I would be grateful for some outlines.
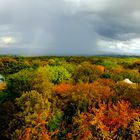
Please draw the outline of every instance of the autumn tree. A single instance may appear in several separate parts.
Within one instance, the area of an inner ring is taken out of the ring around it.
[[[26,139],[28,138],[29,140],[38,139],[43,139],[43,137],[48,138],[49,138],[49,134],[47,132],[45,125],[47,124],[49,116],[51,115],[51,107],[50,109],[51,104],[48,100],[48,98],[43,96],[43,95],[38,92],[33,90],[29,92],[23,93],[21,97],[16,99],[16,104],[18,108],[19,111],[16,113],[14,119],[9,123],[9,127],[8,129],[9,131],[14,130],[12,134],[12,139]]]
[[[101,135],[99,136],[103,138],[101,139],[114,139],[118,137],[118,130],[119,128],[124,129],[126,129],[132,121],[133,122],[139,115],[139,110],[135,110],[130,107],[130,103],[122,100],[123,101],[119,101],[116,105],[110,103],[108,107],[104,102],[99,108],[92,108],[89,112],[85,113],[79,114],[80,120],[76,119],[76,121],[79,125],[79,129],[83,131],[79,134],[83,135],[85,131],[84,130],[86,130],[93,134],[93,137],[97,138],[97,135]],[[97,128],[95,130],[98,134],[93,133],[92,130],[93,127]],[[81,128],[82,126],[82,129]]]
[[[86,83],[90,83],[94,81],[100,77],[101,73],[102,73],[96,65],[92,65],[92,64],[85,62],[87,63],[83,63],[79,65],[78,65],[77,69],[75,71],[74,76],[74,80],[76,83],[81,82],[79,83],[83,82]]]

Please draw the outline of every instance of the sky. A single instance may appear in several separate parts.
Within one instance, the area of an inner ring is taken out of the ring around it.
[[[8,54],[32,56],[39,55],[86,55],[109,54],[133,54],[140,55],[140,0],[0,0],[0,54]]]

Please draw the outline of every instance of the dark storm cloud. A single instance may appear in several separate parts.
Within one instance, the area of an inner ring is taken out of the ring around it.
[[[140,30],[139,26],[140,22],[140,0],[134,0],[133,1],[127,0],[118,0],[114,1],[110,0],[48,0],[23,0],[25,1],[17,0],[0,0],[0,54],[9,54],[36,55],[89,55],[101,53],[106,49],[110,52],[118,52],[122,49],[127,48],[126,46],[131,44],[133,47],[129,49],[135,52],[135,50],[140,51],[139,46]]]

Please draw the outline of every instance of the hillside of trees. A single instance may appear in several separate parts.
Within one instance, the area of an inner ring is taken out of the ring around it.
[[[0,75],[6,78],[0,84],[0,140],[126,140],[136,140],[140,139],[140,58],[129,57],[125,58],[101,57],[28,57],[11,57],[6,56],[4,57],[0,57]],[[124,79],[128,79],[133,82],[131,84],[124,82]]]

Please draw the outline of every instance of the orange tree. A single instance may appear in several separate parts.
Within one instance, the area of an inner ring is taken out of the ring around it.
[[[134,121],[140,114],[139,115],[139,110],[131,109],[130,104],[131,103],[121,100],[123,101],[119,101],[116,105],[110,103],[108,106],[104,103],[98,108],[91,108],[89,112],[83,113],[81,115],[80,113],[78,118],[75,118],[75,124],[79,125],[79,126],[78,130],[74,132],[75,136],[77,133],[77,137],[80,137],[84,135],[86,140],[87,135],[85,135],[88,131],[90,135],[90,137],[95,138],[110,139],[114,139],[120,137],[124,138],[122,137],[124,136],[120,136],[118,132],[119,129],[126,129],[128,128],[130,123]],[[92,133],[92,137],[91,135]],[[89,138],[89,135],[88,136]]]

